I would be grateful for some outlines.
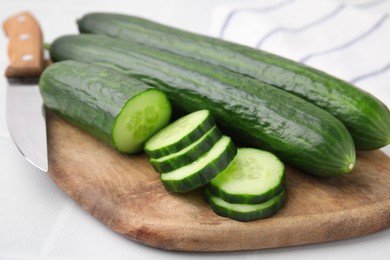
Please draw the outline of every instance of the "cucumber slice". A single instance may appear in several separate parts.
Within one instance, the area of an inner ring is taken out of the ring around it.
[[[200,110],[180,118],[163,129],[153,136],[146,142],[144,150],[150,158],[159,158],[179,151],[196,141],[215,125],[215,122],[211,115],[210,111],[206,110]]]
[[[206,200],[216,214],[221,216],[230,218],[239,221],[247,222],[266,218],[270,217],[276,213],[284,206],[286,198],[286,191],[283,189],[281,193],[267,201],[259,204],[235,204],[227,202],[211,194],[209,190],[205,191],[206,196]]]
[[[230,203],[255,204],[265,202],[281,192],[284,186],[285,168],[282,162],[274,155],[272,153],[257,149],[251,148],[241,148],[237,150],[237,155],[230,165],[216,177],[210,181],[208,188],[212,194]]]
[[[216,125],[195,142],[183,149],[178,152],[162,157],[156,159],[151,157],[150,161],[156,171],[160,172],[160,173],[172,171],[193,162],[200,157],[210,149],[222,136],[222,135]]]
[[[222,136],[209,151],[197,159],[196,161],[171,172],[163,173],[160,176],[161,180],[168,191],[175,192],[187,192],[193,190],[206,184],[213,178],[226,168],[236,155],[237,151],[230,137]]]
[[[115,145],[119,151],[130,153],[133,153],[142,150],[146,140],[156,132],[166,125],[170,121],[171,112],[170,105],[168,100],[163,92],[154,89],[150,89],[139,94],[131,99],[126,103],[117,117],[113,130],[113,138]]]

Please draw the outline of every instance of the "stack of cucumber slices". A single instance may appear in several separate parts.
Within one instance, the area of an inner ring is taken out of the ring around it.
[[[207,186],[205,195],[206,199],[213,209],[216,214],[241,221],[250,221],[267,218],[273,215],[284,206],[286,195],[284,186],[285,170],[283,163],[277,157],[271,153],[257,149],[251,148],[239,148],[236,156],[229,166],[216,177],[212,179]]]
[[[177,120],[161,130],[147,141],[144,148],[153,166],[160,174],[161,180],[167,190],[173,192],[187,192],[193,190],[206,184],[228,166],[235,156],[237,151],[230,137],[222,135],[217,128],[214,119],[208,110],[200,110],[187,115]]]
[[[167,190],[171,192],[189,192],[205,185],[205,198],[216,214],[240,221],[251,221],[269,217],[276,213],[284,204],[286,196],[284,186],[285,171],[283,163],[274,155],[268,152],[251,148],[236,148],[230,137],[222,135],[215,123],[209,110],[199,110],[177,120],[161,130],[147,141],[144,149],[148,156],[151,163],[156,171],[160,173],[160,179]]]

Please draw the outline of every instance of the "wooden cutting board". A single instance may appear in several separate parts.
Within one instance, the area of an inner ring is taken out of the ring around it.
[[[201,190],[187,194],[172,194],[167,192],[159,180],[159,176],[153,169],[144,155],[129,156],[118,153],[77,128],[67,123],[51,112],[48,113],[49,176],[74,200],[83,208],[111,229],[133,240],[155,247],[171,250],[200,251],[220,251],[243,250],[289,246],[337,240],[363,235],[390,227],[390,158],[380,151],[359,152],[356,169],[350,174],[342,177],[324,179],[310,176],[287,166],[286,177],[287,200],[284,208],[271,218],[252,222],[244,223],[221,217],[215,214],[203,200]]]

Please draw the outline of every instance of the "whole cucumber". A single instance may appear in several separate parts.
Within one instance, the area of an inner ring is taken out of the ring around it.
[[[83,35],[64,36],[55,40],[50,49],[51,58],[55,61],[71,59],[108,66],[115,68],[152,86],[166,92],[173,106],[183,111],[190,112],[202,109],[209,109],[219,125],[236,133],[241,141],[245,141],[250,145],[264,148],[275,153],[285,161],[315,175],[326,176],[340,175],[350,172],[355,164],[355,150],[353,141],[348,131],[340,121],[324,110],[304,100],[289,93],[261,82],[230,71],[224,68],[156,49],[112,38],[102,35]]]
[[[390,113],[388,108],[376,98],[368,93],[344,81],[311,67],[260,50],[221,40],[180,30],[148,20],[132,16],[108,13],[90,13],[78,20],[79,32],[103,34],[124,39],[185,56],[190,57],[218,65],[265,82],[309,101],[332,114],[345,124],[354,139],[355,145],[358,150],[368,150],[380,148],[390,143]]]

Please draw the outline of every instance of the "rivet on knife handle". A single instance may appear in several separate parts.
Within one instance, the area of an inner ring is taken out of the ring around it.
[[[6,70],[5,75],[7,78],[22,77],[38,77],[43,70],[44,64],[42,42],[42,33],[38,23],[34,17],[28,12],[23,12],[9,17],[3,24],[3,28],[9,39],[8,52],[10,63]]]

